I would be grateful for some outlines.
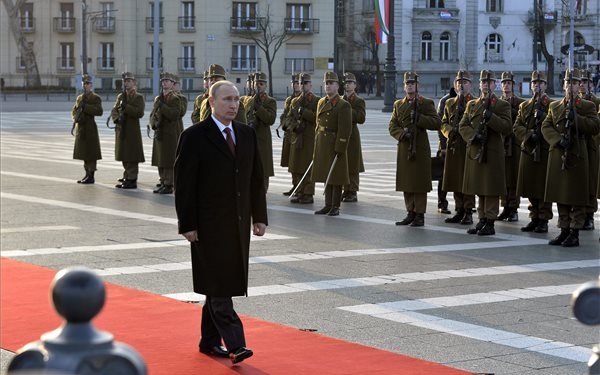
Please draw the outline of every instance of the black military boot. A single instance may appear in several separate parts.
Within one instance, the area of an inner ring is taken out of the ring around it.
[[[456,214],[453,216],[445,219],[444,222],[447,223],[459,223],[464,216],[465,212],[465,210],[463,209],[457,209]]]
[[[85,176],[79,180],[77,180],[77,183],[85,183],[89,177],[89,174],[86,170]]]
[[[90,172],[87,174],[87,178],[85,178],[80,181],[78,181],[78,183],[85,184],[94,184],[95,182],[94,176],[94,172]]]
[[[357,202],[357,192],[353,191],[349,191],[351,192],[347,192],[345,196],[343,198],[343,202]]]
[[[564,247],[578,247],[579,245],[579,229],[571,229],[569,234],[565,240],[560,244]]]
[[[526,232],[531,232],[535,230],[535,228],[539,225],[540,219],[536,218],[532,218],[531,221],[526,225],[527,226],[521,227],[521,231]],[[546,222],[546,229],[547,227],[547,220]]]
[[[424,214],[422,213],[417,213],[414,219],[409,225],[409,226],[414,227],[419,227],[424,226]]]
[[[174,191],[173,186],[171,185],[164,185],[159,189],[158,194],[172,194]]]
[[[331,203],[332,209],[328,212],[327,216],[338,216],[340,213],[339,208],[341,204],[342,196],[342,186],[340,185],[332,185],[331,188]]]
[[[548,231],[548,220],[542,220],[540,219],[537,225],[534,230],[535,233],[547,233]]]
[[[487,221],[486,217],[481,219],[479,219],[479,221],[474,228],[471,228],[467,230],[467,233],[470,234],[476,234],[483,229]]]
[[[403,220],[399,221],[396,222],[395,225],[400,226],[407,225],[411,223],[415,219],[416,215],[417,214],[413,211],[409,211],[407,215]]]
[[[481,230],[477,233],[479,236],[491,235],[495,235],[494,222],[494,220],[487,220],[485,224]]]
[[[561,228],[561,230],[560,234],[553,239],[549,241],[549,245],[553,245],[555,246],[562,245],[563,241],[569,236],[569,229],[567,228]]]
[[[500,214],[498,215],[497,220],[503,221],[508,219],[510,215],[511,211],[508,207],[505,206]]]
[[[508,222],[515,222],[519,220],[518,215],[517,209],[511,209],[509,213],[509,215],[507,219]]]
[[[339,207],[335,207],[335,206],[331,208],[331,210],[326,214],[329,216],[338,216],[340,214]]]
[[[126,179],[119,185],[116,186],[123,189],[137,189],[137,180],[134,180]]]
[[[466,209],[468,210],[465,210],[463,218],[460,220],[460,224],[465,225],[469,225],[473,224],[472,214],[472,210],[470,209]]]
[[[585,219],[582,229],[581,227],[581,230],[593,230],[594,228],[594,221],[593,214],[591,213],[587,213]]]
[[[314,212],[314,214],[319,215],[323,215],[328,214],[332,207],[326,205],[321,209]]]

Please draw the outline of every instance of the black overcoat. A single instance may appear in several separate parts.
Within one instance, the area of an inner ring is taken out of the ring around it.
[[[236,141],[236,157],[232,155],[223,136],[213,119],[209,118],[186,129],[180,137],[174,170],[175,190],[175,201],[179,233],[197,230],[199,241],[191,244],[191,254],[194,292],[211,296],[237,296],[246,294],[248,283],[248,271],[250,232],[252,223],[261,223],[268,224],[262,166],[256,136],[254,129],[236,122],[232,123]]]

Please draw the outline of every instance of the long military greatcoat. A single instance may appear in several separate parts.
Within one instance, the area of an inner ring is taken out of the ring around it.
[[[208,99],[208,89],[206,92],[202,94],[197,96],[194,102],[193,109],[191,116],[192,124],[196,124],[196,123],[200,122],[200,112],[202,107],[202,103],[206,100]]]
[[[600,188],[595,182],[600,178],[600,162],[599,145],[598,140],[595,140],[594,137],[587,137],[586,140],[588,149],[588,153],[590,174],[590,206],[597,206],[596,197],[600,192],[598,191]],[[594,103],[596,108],[599,112],[600,117],[600,98],[599,98],[589,92],[584,98]]]
[[[442,186],[442,190],[450,192],[462,192],[464,171],[466,155],[466,143],[462,138],[458,132],[459,125],[461,118],[458,110],[459,104],[459,97],[453,97],[446,100],[441,126],[441,131],[444,137],[448,140],[447,143]],[[463,112],[466,108],[466,103],[473,99],[470,93],[465,95]]]
[[[543,136],[550,145],[545,194],[545,201],[578,206],[584,206],[589,203],[590,189],[589,163],[587,147],[585,136],[595,136],[600,130],[600,120],[596,112],[594,104],[589,101],[577,98],[574,105],[576,114],[575,124],[571,132],[572,145],[567,150],[565,170],[563,167],[563,161],[564,151],[559,145],[567,120],[568,105],[563,100],[552,102],[549,108],[549,112],[542,125]]]
[[[507,188],[516,188],[517,184],[520,155],[520,144],[512,132],[512,131],[504,138],[505,148],[505,175]],[[515,95],[508,99],[501,98],[510,104],[511,108],[511,126],[513,126],[517,117],[520,104],[526,100]]]
[[[289,167],[289,156],[291,148],[291,141],[290,143],[291,135],[291,130],[288,130],[289,124],[294,121],[293,117],[290,113],[291,103],[292,99],[298,95],[290,95],[285,99],[283,111],[280,117],[280,126],[283,131],[284,136],[283,137],[281,156],[280,165],[282,167]]]
[[[348,168],[350,174],[356,174],[365,171],[362,152],[360,133],[357,124],[362,124],[365,122],[366,112],[365,100],[354,93],[351,97],[343,96],[343,99],[349,102],[352,108],[352,132],[350,136],[347,153],[348,157]]]
[[[432,190],[431,173],[431,150],[427,130],[439,130],[441,122],[432,100],[419,95],[417,102],[419,117],[412,131],[416,131],[416,155],[413,160],[409,160],[409,153],[410,141],[402,136],[413,127],[411,113],[414,108],[414,99],[410,100],[406,97],[395,102],[389,125],[389,134],[398,141],[397,148],[396,191],[415,193],[428,192]]]
[[[152,166],[164,168],[173,168],[177,144],[180,133],[179,124],[181,110],[180,103],[180,96],[174,93],[170,93],[163,96],[162,102],[159,97],[155,97],[153,109],[150,115],[152,124],[159,124],[157,129],[155,129],[155,137],[153,141],[152,160]],[[153,128],[157,126],[153,125]]]
[[[180,117],[178,123],[178,137],[183,132],[184,128],[183,121],[183,117],[184,117],[188,107],[188,100],[186,96],[180,92],[178,93],[180,100]]]
[[[271,127],[275,123],[277,107],[276,100],[265,93],[260,95],[260,105],[256,110],[254,107],[256,97],[254,96],[249,97],[245,102],[247,113],[246,118],[250,117],[248,112],[252,111],[253,125],[257,135],[258,144],[262,162],[264,175],[266,177],[274,176],[273,153]]]
[[[295,174],[304,174],[311,162],[313,157],[317,105],[320,98],[309,92],[308,94],[300,95],[292,99],[290,111],[290,115],[293,119],[290,124],[291,138],[291,147],[289,161],[288,172]]]
[[[352,110],[350,104],[337,95],[331,99],[324,97],[320,99],[317,106],[315,143],[313,156],[314,164],[312,169],[311,180],[314,182],[326,182],[331,167],[337,153],[338,157],[335,165],[328,182],[331,185],[343,185],[349,183],[348,162],[347,155],[348,141],[352,131]]]
[[[544,199],[549,145],[541,134],[541,124],[544,118],[537,120],[534,116],[535,110],[538,105],[532,98],[520,105],[518,115],[513,127],[513,132],[519,144],[518,150],[521,154],[519,162],[519,167],[517,185],[517,195],[534,199]],[[535,148],[535,143],[530,140],[536,126],[540,128],[536,130],[539,134],[539,161],[535,163],[533,152]],[[539,103],[539,109],[547,114],[551,99],[545,94],[543,94]],[[540,125],[535,125],[538,120]]]
[[[124,123],[115,124],[115,160],[126,162],[145,162],[140,124],[140,118],[144,117],[145,102],[143,96],[137,92],[132,95],[127,95],[126,105],[124,109]],[[113,122],[118,120],[120,116],[122,98],[124,94],[119,94],[111,111],[111,118]]]
[[[77,97],[76,102],[72,110],[72,118],[74,122],[76,114],[82,107],[82,113],[81,120],[76,123],[74,132],[75,138],[73,159],[88,161],[98,160],[102,159],[97,125],[94,116],[101,116],[103,112],[101,97],[92,92],[86,94],[82,94]]]
[[[487,124],[487,141],[485,145],[487,149],[487,161],[480,163],[475,158],[482,149],[482,145],[470,142],[474,136],[482,127],[483,114],[486,107],[486,98],[482,97],[468,102],[464,115],[459,125],[459,132],[464,141],[467,142],[467,151],[462,192],[469,195],[494,196],[501,196],[506,194],[504,147],[503,137],[512,132],[511,111],[509,103],[500,99],[493,93],[490,100],[492,113],[491,118]]]

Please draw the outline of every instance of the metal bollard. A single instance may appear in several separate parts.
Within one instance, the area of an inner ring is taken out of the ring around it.
[[[600,325],[600,278],[596,281],[591,281],[582,285],[572,293],[571,300],[571,304],[574,316],[582,323],[588,325]],[[591,356],[588,362],[589,375],[600,375],[600,342],[598,345],[594,345]]]
[[[101,374],[146,375],[147,369],[142,357],[131,346],[113,341],[113,335],[108,332],[96,330],[90,321],[101,311],[105,301],[105,287],[100,277],[85,267],[74,267],[58,271],[51,284],[51,296],[55,311],[66,320],[62,326],[53,331],[44,333],[38,341],[27,344],[18,351],[9,364],[7,374]]]

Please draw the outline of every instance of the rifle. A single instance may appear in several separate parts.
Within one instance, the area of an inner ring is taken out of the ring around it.
[[[577,132],[576,120],[575,99],[575,94],[574,94],[571,82],[572,78],[572,72],[570,70],[567,78],[569,82],[569,100],[568,109],[565,115],[566,120],[563,132],[561,135],[561,140],[558,142],[563,149],[563,155],[561,156],[562,164],[561,169],[564,170],[568,169],[573,166],[568,164],[569,158],[570,157],[569,150],[571,148],[573,140],[572,135],[573,127]]]
[[[417,136],[417,126],[416,126],[419,117],[418,112],[418,103],[419,99],[418,88],[418,81],[415,81],[415,94],[413,106],[411,113],[411,123],[408,130],[409,136],[408,160],[413,160],[416,158]]]
[[[149,138],[154,139],[158,137],[161,123],[162,119],[161,107],[163,104],[163,90],[161,85],[157,102],[154,107],[150,116],[149,123],[147,126],[147,134]],[[154,132],[154,136],[150,136],[152,129]]]
[[[127,104],[127,93],[123,78],[123,89],[119,98],[119,100],[115,106],[118,112],[118,117],[115,119],[113,121],[116,126],[112,127],[108,124],[112,116],[111,115],[107,118],[106,125],[109,129],[114,129],[121,126],[125,123],[125,108]],[[124,77],[124,73],[122,76]]]
[[[480,124],[480,128],[473,138],[477,138],[481,146],[479,153],[476,155],[475,159],[480,163],[487,163],[487,148],[488,132],[487,125],[488,121],[485,116],[487,112],[491,111],[491,91],[489,81],[490,83],[490,74],[488,71],[486,82],[488,86],[488,91],[486,95],[485,104],[485,108],[482,114],[482,119]]]
[[[542,103],[541,85],[538,86],[538,91],[536,92],[537,100],[535,104],[535,109],[534,116],[535,122],[534,129],[532,134],[534,143],[534,148],[532,152],[533,160],[535,162],[540,162],[541,158],[541,126],[545,116],[540,115],[543,112]]]
[[[460,89],[460,93],[458,97],[457,104],[456,113],[452,120],[452,129],[450,132],[448,139],[448,148],[454,153],[456,149],[456,145],[457,139],[459,135],[458,131],[460,120],[461,120],[465,110],[466,99],[465,96],[463,82],[463,71],[459,72]]]
[[[511,108],[511,118],[513,125],[518,113],[518,105],[515,109],[514,84],[514,76],[510,72],[511,84],[511,96],[509,101]],[[513,153],[513,144],[514,134],[510,132],[510,135],[506,136],[504,140],[505,152],[505,157],[512,157]]]
[[[296,126],[293,126],[291,130],[296,134],[296,139],[291,143],[296,145],[297,148],[303,148],[303,133],[305,129],[306,125],[302,118],[302,112],[304,111],[307,104],[307,94],[303,91],[301,94],[301,101],[300,105],[296,111],[292,113],[293,117],[297,124]]]
[[[86,96],[85,89],[81,96],[81,101],[77,106],[73,119],[73,122],[71,130],[71,135],[75,136],[74,131],[74,130],[76,126],[83,118],[84,111],[86,104]]]

